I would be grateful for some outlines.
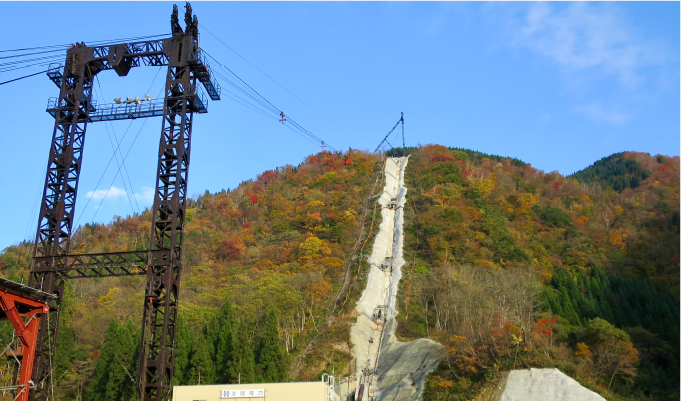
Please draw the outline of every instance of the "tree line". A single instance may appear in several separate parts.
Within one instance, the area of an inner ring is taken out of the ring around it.
[[[173,385],[255,383],[287,382],[288,362],[279,337],[278,318],[276,311],[269,308],[257,322],[238,318],[233,305],[228,299],[209,320],[196,331],[187,325],[181,313],[176,320]],[[105,335],[85,399],[100,401],[130,401],[139,399],[134,383],[136,379],[140,337],[140,330],[130,318],[126,323],[119,324],[115,319],[111,321]]]

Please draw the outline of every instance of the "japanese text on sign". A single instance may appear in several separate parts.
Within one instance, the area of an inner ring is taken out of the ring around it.
[[[243,390],[239,389],[240,390],[221,390],[221,399],[241,398],[260,397],[265,397],[265,389],[247,389]]]

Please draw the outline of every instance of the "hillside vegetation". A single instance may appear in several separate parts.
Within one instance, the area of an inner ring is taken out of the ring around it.
[[[410,206],[405,212],[407,218],[405,258],[410,262],[400,296],[402,314],[398,334],[408,339],[429,336],[448,346],[448,356],[430,380],[427,399],[466,399],[478,393],[500,371],[534,366],[557,367],[607,396],[631,399],[678,399],[679,383],[679,159],[632,152],[613,155],[567,178],[557,173],[543,173],[518,160],[439,146],[429,146],[406,150],[412,155],[407,171],[407,185],[410,189]]]
[[[408,208],[405,212],[405,267],[398,300],[398,335],[404,339],[431,337],[447,346],[447,356],[429,380],[426,400],[473,399],[487,388],[503,370],[533,366],[555,366],[611,399],[679,399],[679,158],[628,152],[610,156],[569,177],[538,171],[522,161],[436,145],[407,149],[410,159],[406,174]],[[217,383],[254,381],[319,380],[321,372],[352,372],[349,336],[354,304],[364,285],[368,266],[359,254],[367,253],[380,216],[371,197],[380,186],[383,161],[379,155],[351,150],[343,155],[324,152],[308,157],[302,164],[267,171],[231,190],[205,194],[189,201],[187,218],[174,384]],[[134,400],[131,373],[134,377],[144,286],[143,277],[72,280],[67,289],[55,369],[55,399]],[[143,250],[148,246],[150,213],[123,218],[117,217],[109,224],[88,224],[78,229],[72,240],[71,253]],[[0,275],[25,282],[30,264],[31,243],[7,247],[0,256]],[[10,374],[5,366],[0,367],[0,379],[7,383]],[[0,334],[9,340],[12,328],[2,324]]]

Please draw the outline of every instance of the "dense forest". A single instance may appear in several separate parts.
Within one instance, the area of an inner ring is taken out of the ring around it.
[[[431,146],[407,149],[411,156],[407,172],[410,206],[406,211],[405,259],[411,263],[400,296],[403,312],[398,332],[405,340],[428,336],[445,344],[449,352],[437,372],[430,377],[426,399],[468,399],[477,395],[504,370],[531,367],[557,367],[609,399],[679,399],[679,159],[631,152],[614,154],[569,177],[539,171],[519,160],[489,155],[463,149]]]
[[[398,337],[403,340],[430,337],[446,346],[446,356],[428,381],[425,400],[470,400],[489,390],[505,370],[532,367],[557,367],[610,400],[679,399],[679,158],[632,152],[614,154],[571,176],[541,172],[520,160],[436,145],[399,150],[410,155],[406,176],[408,206],[405,212],[405,260],[398,299]],[[380,214],[374,198],[381,187],[383,157],[352,149],[344,154],[324,152],[307,157],[301,164],[267,171],[231,190],[204,194],[188,201],[174,384],[318,380],[323,371],[346,375],[353,371],[349,337],[354,305],[365,283],[368,266],[361,254],[369,252]],[[134,382],[144,286],[143,277],[74,280],[68,283],[54,367],[55,400],[134,400]],[[71,253],[143,250],[148,246],[150,212],[115,219],[110,224],[85,224],[72,237]],[[0,255],[0,275],[26,281],[32,253],[30,242],[7,247]],[[11,328],[3,323],[0,340],[6,344],[11,337]],[[8,382],[10,373],[5,365],[0,366],[0,381]]]

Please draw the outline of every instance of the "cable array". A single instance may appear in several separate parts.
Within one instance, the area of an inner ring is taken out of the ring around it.
[[[287,122],[284,126],[291,131],[301,136],[310,142],[338,153],[335,148],[319,137],[311,132],[287,115],[230,69],[203,49],[202,52],[219,66],[219,70],[214,70],[212,75],[223,84],[223,94],[232,100],[260,114],[264,117],[276,121]],[[69,43],[59,45],[52,45],[0,50],[0,74],[25,69],[39,67],[45,67],[64,60],[64,52],[74,45]],[[140,211],[132,186],[125,162],[131,149],[145,124],[143,124],[125,155],[122,154],[120,147],[132,125],[132,121],[119,141],[114,130],[112,139],[108,126],[107,131],[113,149],[113,153],[95,187],[96,192],[102,180],[112,161],[116,159],[118,169],[111,184],[107,190],[92,218],[94,220],[102,204],[119,173],[123,170],[123,182],[131,208],[135,212],[133,201],[130,197],[132,192],[138,213]],[[168,34],[141,36],[88,42],[88,46],[104,46],[141,40],[164,37]],[[223,41],[204,27],[217,40],[289,93],[308,107],[329,121],[344,129],[298,97],[270,76],[237,53]],[[42,74],[49,70],[44,70],[11,79],[0,83],[2,85]],[[92,198],[89,197],[76,223],[76,227]],[[98,80],[98,88],[102,98],[104,95]],[[32,215],[37,207],[38,194]],[[30,221],[27,230],[27,237],[30,227]]]
[[[114,144],[114,139],[118,144],[118,139],[113,125],[111,121],[105,121],[105,128],[107,132],[111,146],[114,151],[114,155],[117,164],[120,170],[122,164],[124,175],[121,177],[123,182],[124,188],[133,213],[138,212],[139,214],[139,206],[135,197],[135,204],[137,208],[133,207],[132,201],[130,197],[131,193],[134,195],[132,184],[122,155],[120,151],[120,147],[116,147]],[[98,77],[95,77],[102,100],[105,97]],[[111,128],[111,132],[113,132],[113,140],[109,131],[109,125]],[[119,163],[119,157],[120,156],[121,160]],[[127,179],[127,185],[126,182],[126,177]]]
[[[23,69],[37,67],[45,67],[54,63],[63,62],[64,58],[64,52],[72,46],[72,44],[42,46],[14,49],[0,50],[0,54],[7,53],[10,54],[0,56],[0,74]],[[106,46],[121,43],[129,43],[134,41],[165,37],[169,34],[159,34],[157,35],[151,35],[105,40],[90,41],[88,46]],[[9,80],[0,83],[2,85],[48,72],[45,70]]]
[[[124,157],[121,153],[121,163],[118,164],[118,168],[100,203],[97,207],[91,221],[95,220],[96,216],[108,194],[113,184],[120,173],[131,150],[144,127],[148,119],[145,118],[139,130],[135,136]],[[131,122],[115,148],[112,156],[108,162],[97,183],[93,192],[94,193],[98,190],[99,186],[111,163],[118,153],[120,153],[120,147],[132,124],[135,120],[131,120]],[[89,197],[86,204],[76,222],[75,226],[77,227],[80,220],[87,209],[92,197]],[[159,68],[147,92],[150,92],[162,67]],[[163,85],[158,92],[157,97],[161,96],[164,89]],[[130,185],[132,189],[132,184],[130,184]]]
[[[283,122],[287,121],[291,124],[284,124],[288,129],[321,146],[337,152],[337,150],[319,137],[306,129],[283,112],[226,66],[204,50],[204,54],[214,61],[224,73],[214,72],[215,77],[226,85],[227,97],[244,106],[263,115],[267,118]],[[69,44],[62,44],[12,49],[0,50],[0,54],[8,52],[8,55],[0,55],[0,74],[23,69],[37,67],[44,67],[63,60],[63,52],[73,45]],[[203,27],[221,43],[247,62],[308,107],[326,119],[338,125],[298,97],[270,76],[237,53],[222,40],[207,29]],[[166,34],[159,34],[89,42],[89,46],[102,46],[167,36]],[[0,86],[6,84],[48,72],[44,70],[16,78],[0,82]]]
[[[316,135],[307,130],[289,116],[285,114],[271,102],[252,87],[230,69],[202,48],[202,53],[216,63],[220,70],[218,72],[214,69],[212,75],[218,79],[222,84],[222,88],[229,98],[246,107],[264,116],[269,119],[285,122],[290,122],[290,124],[284,124],[289,130],[300,135],[316,144],[334,151],[339,152],[326,142]]]
[[[377,152],[384,144],[384,143],[389,145],[391,149],[395,147],[387,140],[390,136],[395,130],[400,123],[402,124],[402,135],[403,149],[404,147],[404,117],[402,112],[400,119],[399,119],[388,133],[377,147],[374,152]],[[399,132],[395,134],[399,136]]]
[[[299,101],[319,115],[340,128],[349,133],[349,131],[324,115],[313,107],[301,99],[277,81],[264,71],[257,66],[251,63],[237,52],[231,47],[208,29],[202,24],[198,24],[219,42],[226,47],[240,58],[249,65],[256,69]]]

